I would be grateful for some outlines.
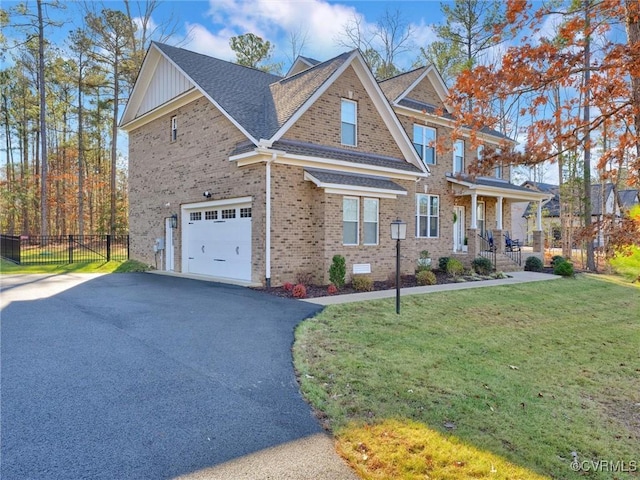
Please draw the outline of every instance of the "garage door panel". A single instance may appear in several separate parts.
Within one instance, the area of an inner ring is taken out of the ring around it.
[[[235,218],[228,218],[222,219],[222,208],[217,211],[217,220],[205,220],[204,208],[202,212],[203,220],[190,222],[186,227],[185,235],[187,236],[186,244],[188,249],[188,272],[206,275],[246,280],[251,281],[251,218],[240,218],[240,207],[234,207],[224,206],[225,216],[231,216],[235,213]]]

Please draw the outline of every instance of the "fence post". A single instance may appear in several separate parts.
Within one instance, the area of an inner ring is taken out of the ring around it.
[[[72,264],[73,262],[73,236],[71,233],[68,237],[68,251],[69,263]]]
[[[107,258],[106,259],[108,263],[111,259],[111,236],[109,233],[106,238],[106,250],[107,250],[106,254]]]

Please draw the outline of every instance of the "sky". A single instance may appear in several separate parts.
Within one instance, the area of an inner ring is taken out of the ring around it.
[[[338,39],[344,30],[344,25],[355,16],[361,17],[364,26],[372,27],[386,10],[401,12],[401,16],[411,25],[416,46],[413,52],[400,57],[399,65],[408,69],[416,58],[419,46],[425,46],[435,38],[431,25],[441,22],[443,17],[438,0],[390,1],[363,0],[349,1],[319,0],[211,0],[185,1],[163,1],[154,13],[153,22],[157,25],[168,23],[175,25],[175,33],[165,42],[181,47],[227,60],[236,58],[229,46],[230,37],[252,32],[273,43],[275,47],[273,62],[283,62],[285,72],[291,64],[289,35],[293,32],[306,39],[302,54],[320,60],[326,60],[348,49],[338,44]],[[60,28],[50,29],[48,35],[55,44],[63,44],[68,32],[83,25],[82,2],[60,0],[67,7],[62,11],[48,10],[55,18],[64,22]],[[114,0],[106,0],[102,2],[89,2],[96,8],[124,9],[123,2]],[[7,8],[19,2],[14,0],[2,0],[2,8]],[[35,0],[26,0],[30,7],[35,10]],[[136,0],[130,2],[135,6]]]

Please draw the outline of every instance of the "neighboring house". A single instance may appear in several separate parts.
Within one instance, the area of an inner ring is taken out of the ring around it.
[[[491,229],[498,240],[510,226],[512,202],[541,201],[548,195],[510,184],[510,168],[506,165],[496,169],[494,177],[473,179],[464,172],[476,155],[465,138],[456,142],[449,153],[437,153],[432,141],[450,138],[453,123],[446,106],[447,89],[434,67],[423,67],[377,84],[359,51],[347,52],[323,63],[299,56],[285,78],[174,47],[152,43],[120,123],[129,134],[130,241],[131,256],[162,269],[266,285],[294,282],[299,274],[309,275],[318,283],[327,283],[333,255],[344,255],[349,273],[368,272],[376,279],[386,279],[395,269],[395,245],[389,234],[391,221],[399,218],[407,223],[407,238],[402,243],[402,272],[413,273],[420,251],[429,249],[432,257],[459,255],[468,264],[479,251],[479,234]],[[497,144],[503,139],[496,131],[481,132],[483,142]],[[542,254],[542,237],[538,237],[538,254]]]
[[[612,216],[619,217],[635,205],[640,203],[638,190],[630,189],[618,191],[616,202],[614,185],[610,183],[604,185],[600,184],[592,184],[590,195],[592,210],[591,224],[600,224],[606,216]],[[560,205],[560,186],[528,181],[522,185],[528,188],[554,195],[548,200],[543,203],[542,227],[550,246],[560,246],[561,236]],[[535,228],[536,216],[536,204],[519,204],[517,208],[513,210],[514,220],[516,215],[520,213],[526,225],[527,238],[531,237]],[[573,228],[580,228],[582,222],[580,211],[575,211],[573,218]],[[600,229],[594,241],[594,246],[599,247],[604,245],[604,233]]]

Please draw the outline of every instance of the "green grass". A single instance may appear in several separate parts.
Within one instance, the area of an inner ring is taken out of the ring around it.
[[[115,273],[138,272],[145,271],[149,269],[145,264],[134,260],[130,260],[122,262],[115,261],[105,262],[90,262],[84,263],[62,264],[28,265],[18,265],[0,258],[0,274],[25,274],[48,273],[58,274],[69,273]]]
[[[640,395],[640,289],[613,278],[581,276],[573,279],[403,297],[401,316],[396,316],[392,299],[330,307],[298,327],[293,353],[303,392],[338,438],[339,450],[363,478],[537,478],[541,475],[556,478],[583,478],[571,470],[572,452],[577,452],[580,460],[639,461],[640,425],[638,414]],[[589,472],[589,478],[613,478],[611,472]],[[639,478],[640,474],[620,473],[617,478]]]

